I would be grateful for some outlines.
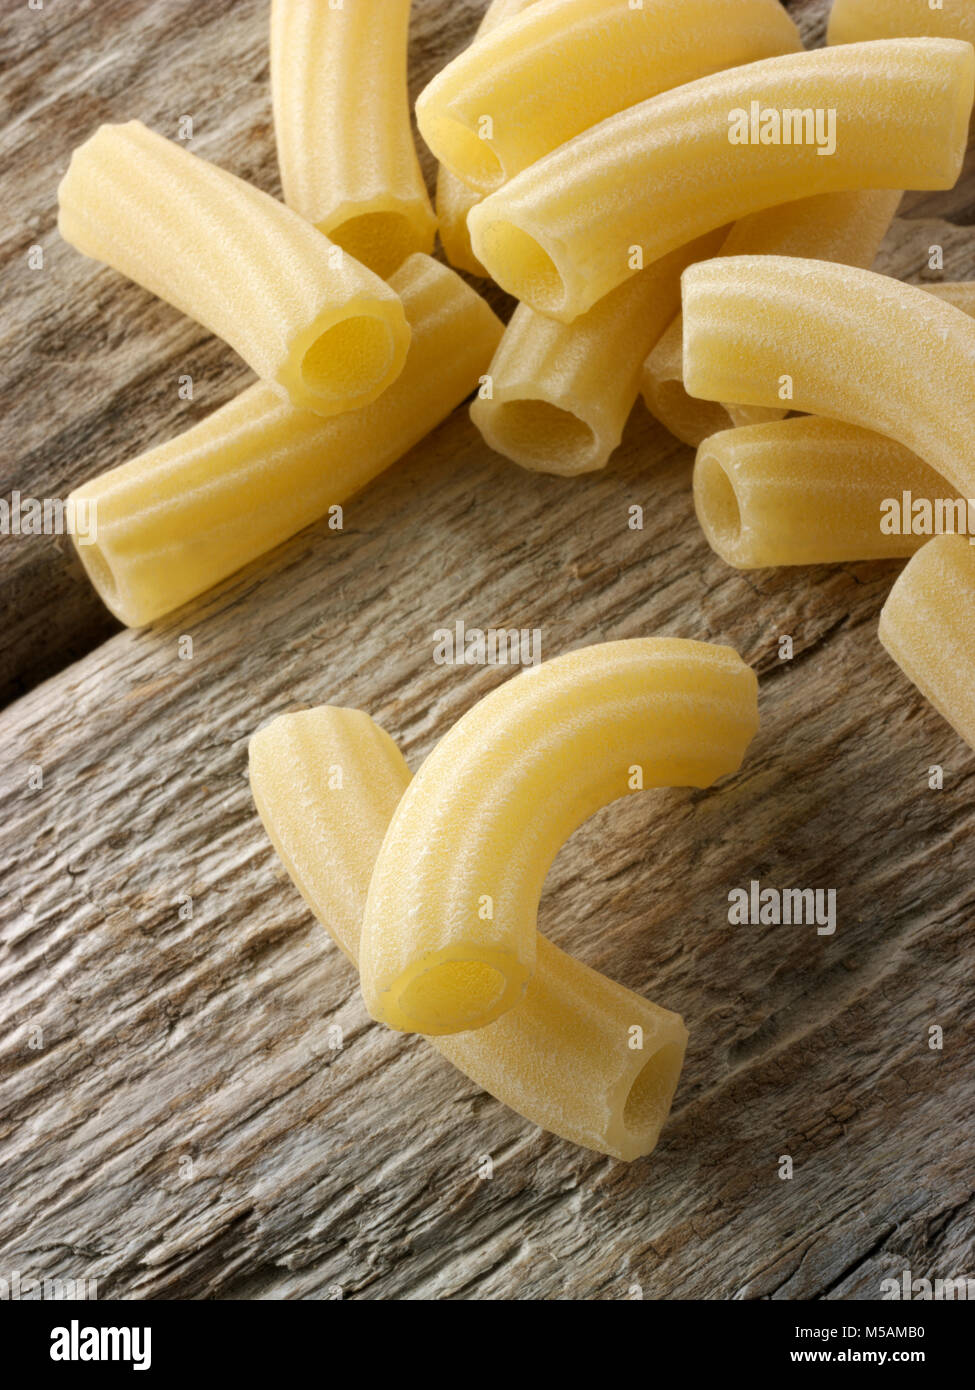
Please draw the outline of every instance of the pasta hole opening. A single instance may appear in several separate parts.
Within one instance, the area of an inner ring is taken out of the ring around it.
[[[490,426],[495,446],[515,460],[540,470],[567,474],[582,471],[590,464],[596,452],[597,442],[592,428],[572,412],[543,400],[527,399],[499,403],[491,413]]]
[[[741,538],[742,528],[742,518],[738,497],[727,471],[715,457],[704,454],[699,462],[698,505],[704,520],[717,541],[728,549],[737,545]]]
[[[553,259],[534,238],[513,224],[506,222],[489,223],[485,233],[485,263],[490,271],[492,261],[498,267],[503,267],[503,278],[494,275],[498,282],[516,298],[528,303],[538,310],[557,314],[564,308],[566,297],[565,285]]]
[[[623,1109],[623,1124],[630,1133],[638,1136],[658,1129],[668,1114],[683,1062],[683,1049],[678,1043],[667,1043],[650,1057],[632,1083]]]
[[[480,1026],[505,993],[508,979],[498,968],[477,960],[451,960],[433,966],[413,978],[405,987],[399,997],[399,1005],[405,1017],[414,1023],[418,1031],[457,1032]]]
[[[349,255],[386,280],[409,255],[419,248],[416,229],[410,219],[402,213],[386,211],[376,211],[355,216],[326,232],[330,239]]]
[[[118,582],[115,574],[101,547],[96,543],[78,545],[79,554],[94,586],[108,605],[114,609],[118,607],[121,596]]]
[[[489,140],[482,139],[478,131],[450,118],[441,117],[433,125],[431,132],[442,162],[463,182],[485,194],[499,188],[505,180],[505,171]]]
[[[302,359],[301,376],[306,387],[315,395],[330,399],[354,398],[364,395],[386,376],[394,358],[394,339],[390,328],[384,320],[363,315],[345,319],[331,327],[312,343]]]

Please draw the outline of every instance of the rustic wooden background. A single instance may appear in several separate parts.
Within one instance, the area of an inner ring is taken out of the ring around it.
[[[694,522],[688,483],[691,457],[640,409],[607,472],[573,482],[524,474],[485,450],[462,410],[348,508],[345,534],[314,527],[192,608],[145,634],[118,631],[56,539],[1,541],[4,711],[0,715],[3,925],[0,941],[0,1271],[98,1279],[100,1297],[627,1298],[877,1298],[886,1272],[975,1276],[973,961],[975,758],[887,660],[876,639],[877,614],[898,567],[882,563],[738,575],[710,553]],[[281,874],[252,807],[245,780],[247,736],[268,717],[297,705],[330,702],[364,707],[400,740],[412,764],[502,673],[433,666],[432,631],[454,622],[541,627],[546,655],[592,641],[658,633],[732,642],[761,673],[762,728],[741,774],[714,792],[650,794],[606,810],[575,836],[553,867],[540,921],[556,942],[686,1016],[692,1040],[671,1120],[652,1159],[621,1165],[541,1133],[462,1078],[423,1044],[368,1022],[353,977]],[[165,133],[191,114],[195,149],[278,194],[269,105],[265,0],[46,0],[41,11],[7,3],[0,38],[4,189],[2,353],[5,373],[1,494],[57,495],[227,401],[248,378],[233,354],[171,310],[58,241],[54,191],[71,149],[101,121],[139,117]],[[918,281],[932,241],[946,245],[945,279],[973,274],[973,178],[951,193],[908,198],[879,264]],[[838,889],[840,928],[832,939],[805,928],[730,928],[726,894],[751,880]],[[411,75],[415,90],[472,34],[481,0],[416,0]],[[792,5],[810,43],[822,41],[825,1]],[[644,532],[626,529],[632,502],[647,508]],[[330,1052],[325,1030],[338,1020],[346,1047]],[[181,373],[195,379],[192,404],[176,395]],[[27,269],[29,246],[44,247],[44,270]],[[944,790],[927,788],[933,763],[945,767]],[[783,634],[795,638],[795,660],[777,658]],[[944,1050],[928,1049],[930,1026],[944,1028]],[[477,1177],[481,1156],[494,1156],[493,1180]],[[193,658],[179,659],[179,636],[192,635]],[[796,1164],[790,1181],[776,1172],[782,1154]]]

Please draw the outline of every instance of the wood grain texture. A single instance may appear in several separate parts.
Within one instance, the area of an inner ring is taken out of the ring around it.
[[[0,714],[0,783],[8,809],[0,834],[0,1270],[96,1279],[104,1297],[595,1299],[677,1297],[877,1298],[886,1272],[975,1276],[973,953],[975,758],[893,667],[876,640],[877,614],[898,566],[875,564],[738,574],[710,553],[693,519],[688,453],[638,409],[608,471],[571,482],[520,472],[485,450],[462,410],[348,507],[344,534],[316,527],[152,632],[113,634],[53,544],[2,546],[7,678],[13,691],[58,671]],[[655,793],[608,808],[575,835],[552,868],[539,924],[558,944],[685,1016],[692,1038],[672,1117],[652,1159],[621,1165],[540,1133],[456,1074],[419,1039],[392,1034],[367,1020],[353,976],[281,875],[246,786],[246,739],[268,717],[299,705],[333,702],[363,707],[400,741],[412,766],[503,672],[434,666],[432,631],[460,619],[470,626],[540,626],[547,656],[587,642],[657,633],[733,643],[761,674],[762,729],[740,775],[712,791]],[[2,38],[9,182],[3,339],[9,384],[2,492],[56,493],[213,409],[246,381],[244,368],[196,327],[57,243],[53,191],[70,147],[98,121],[135,115],[162,129],[193,113],[199,150],[275,193],[263,3],[109,3],[18,12]],[[888,237],[879,268],[919,281],[932,241],[945,245],[945,279],[973,275],[967,187],[913,204]],[[726,895],[750,882],[837,889],[839,929],[729,926]],[[480,5],[416,0],[413,89],[472,33]],[[794,5],[808,36],[822,35],[825,4]],[[198,386],[191,406],[177,400],[174,379],[185,370]],[[45,246],[47,270],[27,276],[26,247]],[[631,504],[647,509],[643,532],[626,527]],[[930,765],[945,767],[945,790],[928,790]],[[780,636],[794,637],[795,660],[779,661]],[[928,1049],[931,1026],[944,1028],[944,1050]],[[784,1153],[796,1163],[790,1182],[776,1174]],[[179,636],[193,636],[193,658],[179,659]],[[494,1157],[494,1178],[477,1176],[482,1156]]]

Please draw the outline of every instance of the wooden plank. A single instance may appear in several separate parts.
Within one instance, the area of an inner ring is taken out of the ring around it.
[[[524,474],[486,452],[461,411],[349,507],[343,535],[316,527],[153,632],[116,634],[0,714],[0,782],[9,811],[0,830],[0,1270],[97,1279],[100,1297],[626,1298],[638,1286],[646,1297],[877,1297],[887,1271],[945,1277],[968,1272],[975,1227],[971,1121],[975,1092],[975,1032],[971,1018],[975,758],[913,691],[878,645],[876,615],[898,567],[881,563],[738,575],[709,552],[692,517],[688,454],[638,410],[610,470],[575,482]],[[592,641],[657,633],[731,642],[761,673],[762,730],[740,775],[710,793],[659,792],[607,809],[576,834],[552,868],[539,923],[559,944],[686,1016],[692,1043],[672,1118],[652,1159],[619,1165],[540,1133],[459,1076],[421,1041],[389,1033],[367,1020],[354,979],[281,874],[246,790],[246,739],[264,720],[285,709],[328,701],[365,708],[396,736],[414,767],[451,723],[504,674],[433,664],[433,630],[460,619],[470,626],[540,626],[546,656]],[[20,42],[11,90],[38,105],[20,138],[38,142],[13,172],[51,207],[51,164],[96,118],[136,113],[162,126],[195,81],[208,151],[271,188],[263,4],[86,5]],[[6,317],[23,314],[17,373],[45,372],[43,419],[23,396],[7,426],[65,486],[84,440],[101,468],[145,431],[171,432],[183,417],[167,382],[185,365],[206,385],[192,405],[201,414],[238,387],[242,369],[168,311],[62,250],[48,234],[59,284],[42,318],[15,294]],[[837,889],[839,929],[730,927],[728,892],[751,881]],[[926,217],[896,224],[880,265],[919,279],[932,238],[946,244],[946,278],[971,275],[971,234]],[[432,65],[462,40],[434,2],[416,7],[421,61]],[[647,509],[642,533],[626,527],[633,502]],[[945,767],[944,791],[927,788],[931,764]],[[795,660],[779,661],[780,636],[794,637]],[[193,658],[179,659],[179,636],[193,636]],[[328,1047],[332,1023],[345,1030],[341,1051]],[[777,1176],[783,1154],[795,1160],[792,1180]],[[928,1047],[931,1026],[944,1029],[943,1050]],[[477,1176],[484,1154],[495,1160],[492,1180]],[[802,6],[813,32],[824,6]]]

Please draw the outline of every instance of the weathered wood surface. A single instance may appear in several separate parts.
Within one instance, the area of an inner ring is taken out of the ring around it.
[[[98,1279],[100,1297],[622,1298],[638,1284],[646,1297],[878,1298],[884,1274],[973,1275],[975,1039],[971,1008],[975,759],[883,655],[876,615],[898,567],[877,564],[738,575],[710,553],[693,520],[688,454],[639,410],[609,471],[574,483],[520,473],[484,449],[461,411],[348,508],[345,534],[314,528],[175,619],[146,634],[117,633],[70,666],[71,648],[102,636],[92,599],[56,555],[3,548],[5,616],[24,630],[7,675],[27,684],[46,668],[38,647],[51,632],[50,668],[65,668],[0,715],[4,918],[0,946],[0,1271]],[[426,1046],[368,1022],[353,977],[282,876],[251,805],[245,778],[248,735],[275,712],[326,701],[364,707],[399,739],[413,766],[501,673],[434,666],[432,632],[461,618],[470,625],[541,626],[546,655],[595,640],[659,633],[731,642],[761,671],[762,729],[740,775],[710,793],[652,793],[601,812],[560,854],[546,890],[540,924],[559,944],[686,1016],[692,1040],[672,1119],[653,1158],[622,1166],[540,1133],[467,1082]],[[53,186],[68,149],[98,119],[139,115],[157,125],[197,112],[200,149],[275,191],[262,3],[119,3],[18,13],[1,42],[14,123],[9,205],[32,211],[13,222],[3,345],[14,386],[4,432],[22,451],[11,485],[61,489],[186,421],[172,383],[186,369],[199,384],[192,419],[230,395],[245,377],[241,366],[177,316],[56,244]],[[972,275],[972,233],[930,218],[964,218],[972,184],[954,194],[914,201],[889,238],[881,266],[917,280],[933,239],[946,245],[946,279]],[[750,881],[838,889],[839,929],[729,927],[727,893]],[[417,83],[470,33],[479,6],[418,1],[414,38]],[[21,253],[36,241],[48,247],[50,275],[24,289]],[[627,530],[627,507],[645,505],[646,530]],[[805,4],[809,35],[821,31],[822,4]],[[944,765],[945,790],[928,790],[929,765]],[[779,661],[778,637],[793,635],[796,659]],[[326,1029],[343,1026],[345,1048],[330,1051]],[[928,1049],[930,1026],[944,1028],[944,1050]],[[790,1182],[776,1175],[782,1154],[796,1162]],[[493,1180],[477,1177],[482,1155],[495,1159]],[[179,659],[180,635],[193,636],[193,658]]]

